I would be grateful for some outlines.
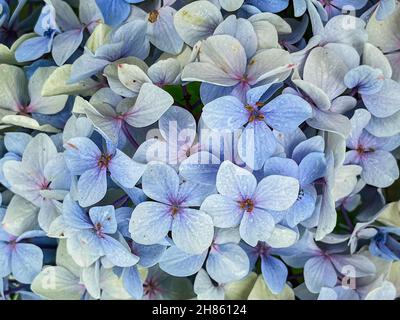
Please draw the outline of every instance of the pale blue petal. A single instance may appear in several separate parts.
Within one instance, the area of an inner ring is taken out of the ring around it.
[[[307,287],[311,292],[315,293],[319,293],[322,287],[334,287],[337,282],[337,275],[335,270],[331,262],[327,258],[323,257],[315,257],[310,259],[305,263],[304,270],[304,275],[305,283]]]
[[[134,161],[122,152],[120,150],[116,150],[108,167],[111,175],[111,178],[122,186],[128,188],[133,188],[142,175],[145,169],[145,165],[138,163]]]
[[[275,294],[279,294],[284,288],[286,283],[288,272],[287,268],[284,263],[280,260],[271,256],[261,257],[261,268],[264,280],[271,291],[271,292]]]
[[[270,126],[279,131],[284,133],[293,131],[303,122],[308,119],[312,116],[312,110],[309,104],[303,99],[297,96],[289,94],[283,94],[274,99],[261,109],[262,112],[265,116],[265,120]]]
[[[32,138],[33,137],[26,133],[20,132],[6,132],[4,138],[4,144],[8,151],[16,154],[17,155],[22,155],[25,149],[28,144],[32,139]]]
[[[178,192],[179,188],[179,178],[175,170],[171,167],[165,164],[157,162],[149,163],[142,177],[142,187],[145,194],[152,199],[161,202],[168,204],[172,202],[177,199]]]
[[[243,104],[240,100],[235,97],[231,96],[226,96],[217,99],[205,105],[203,109],[202,118],[208,127],[215,130],[222,129],[235,130],[242,127],[248,120],[249,116],[249,112],[245,108]]]
[[[298,196],[299,190],[299,183],[297,179],[291,177],[276,175],[273,175],[266,177],[260,181],[257,187],[255,196],[254,201],[256,207],[268,210],[273,210],[280,211],[288,209],[296,200]]]
[[[347,87],[351,89],[356,88],[360,94],[364,95],[365,94],[374,94],[378,92],[382,89],[384,83],[384,79],[383,72],[379,69],[375,69],[371,67],[366,65],[362,65],[349,71],[344,78],[344,82]]]
[[[160,243],[170,230],[171,226],[172,218],[170,211],[170,207],[166,205],[154,202],[143,202],[138,204],[133,211],[129,227],[129,230],[134,241],[142,244],[149,245]]]
[[[104,18],[106,24],[114,27],[119,25],[127,19],[130,13],[130,4],[123,0],[95,0]]]
[[[119,55],[124,57],[133,56],[143,60],[149,55],[150,45],[148,40],[146,31],[147,29],[147,22],[140,19],[135,19],[124,24],[115,31],[112,35],[112,42],[119,42],[123,44],[121,51]]]
[[[78,204],[78,203],[72,200],[69,193],[64,199],[63,206],[63,218],[66,224],[71,227],[75,229],[90,229],[94,227],[88,216],[85,212]]]
[[[239,229],[242,239],[250,245],[252,246],[256,246],[258,241],[266,241],[271,235],[275,226],[275,222],[273,218],[270,213],[261,209],[256,208],[250,213],[245,213],[241,221]]]
[[[276,140],[270,129],[264,121],[253,121],[247,125],[245,129],[242,133],[239,139],[238,144],[238,153],[241,159],[245,161],[246,165],[255,170],[261,169],[267,159],[275,152],[276,146]]]
[[[246,3],[254,6],[261,10],[263,12],[268,12],[275,13],[280,12],[284,10],[288,7],[289,1],[287,0],[266,1],[264,0],[247,0]]]
[[[176,10],[168,6],[164,6],[158,10],[158,15],[157,20],[153,23],[149,21],[147,31],[147,35],[151,43],[157,48],[165,52],[172,54],[178,54],[181,52],[183,45],[183,41],[178,34],[174,26],[174,17]]]
[[[274,175],[281,175],[286,176],[293,177],[298,179],[299,173],[299,168],[297,164],[294,160],[285,158],[275,157],[274,157],[267,159],[267,160],[264,165],[264,174],[265,176]]]
[[[43,263],[43,254],[41,249],[33,244],[18,243],[12,253],[11,260],[11,266],[13,275],[19,282],[28,284],[32,282],[36,275],[41,271]]]
[[[4,242],[0,242],[0,278],[8,276],[11,272],[11,257],[12,253],[11,252],[11,248],[8,243]]]
[[[185,181],[180,185],[177,199],[178,203],[182,206],[189,207],[195,206],[199,207],[207,196],[211,194],[216,192],[214,186],[210,185],[200,184],[193,182]]]
[[[192,155],[180,163],[179,174],[187,180],[199,183],[211,185],[215,185],[217,173],[220,165],[220,159],[208,152],[202,151]]]
[[[103,59],[97,58],[88,53],[85,53],[72,63],[71,75],[70,80],[69,78],[68,83],[74,83],[88,78],[94,75],[99,72],[103,71],[105,67],[111,63],[110,61]]]
[[[25,41],[20,45],[18,47],[15,53],[15,57],[18,62],[24,62],[36,60],[42,56],[46,53],[50,52],[53,39],[46,37],[35,37]]]
[[[256,34],[252,25],[248,20],[244,19],[237,19],[234,15],[230,15],[221,23],[217,27],[214,32],[214,35],[218,35],[223,34],[230,35],[235,38],[239,40],[245,50],[247,57],[252,57],[255,53],[257,49],[258,42]]]
[[[77,187],[78,189],[78,194],[79,204],[83,207],[87,207],[92,205],[100,201],[105,196],[107,189],[107,178],[106,174],[107,172],[105,168],[101,169],[96,167],[97,168],[90,169],[84,172],[79,178]]]
[[[325,131],[336,133],[343,137],[343,138],[347,138],[350,133],[351,129],[351,124],[349,119],[344,115],[328,111],[323,111],[315,108],[314,110],[313,118],[307,120],[307,124],[315,129],[319,129]]]
[[[196,255],[187,253],[179,249],[175,246],[168,248],[159,263],[160,268],[164,271],[174,276],[185,277],[192,275],[199,271],[203,264],[206,258],[208,250]]]
[[[73,138],[64,144],[65,150],[64,155],[66,163],[69,169],[73,175],[81,175],[86,171],[93,168],[97,167],[99,157],[101,156],[101,152],[94,142],[87,138]]]
[[[301,185],[311,184],[316,180],[326,175],[326,161],[324,153],[314,152],[309,154],[303,158],[299,165],[299,180]]]
[[[98,224],[102,226],[102,230],[104,233],[113,234],[117,231],[117,222],[115,216],[115,211],[113,206],[109,205],[108,206],[100,207],[94,207],[89,210],[89,215],[92,222],[95,227]]]
[[[361,173],[362,179],[368,184],[378,187],[382,188],[390,186],[393,182],[399,178],[399,171],[396,160],[392,154],[386,151],[377,150],[373,152],[370,152],[361,158],[361,165],[363,169]]]
[[[179,145],[192,145],[195,139],[196,131],[196,122],[192,114],[187,110],[181,107],[171,106],[161,117],[159,120],[159,128],[163,137],[167,141],[171,140],[175,143],[174,139],[179,139],[175,142]]]
[[[139,261],[139,257],[134,255],[125,247],[121,243],[115,239],[109,236],[105,235],[101,241],[105,256],[116,266],[125,267],[129,267],[135,265]]]
[[[360,254],[348,255],[349,256],[343,255],[338,254],[336,255],[331,255],[331,260],[337,271],[343,274],[343,275],[347,275],[349,268],[354,268],[354,274],[351,275],[358,278],[360,277],[373,276],[377,271],[375,266],[373,262],[365,256],[359,255]]]
[[[252,196],[256,188],[257,184],[256,178],[248,171],[235,165],[229,161],[224,161],[221,165],[218,172],[217,176],[216,187],[220,194],[235,200],[242,200]]]
[[[200,88],[200,96],[203,103],[205,105],[209,103],[218,98],[225,96],[229,96],[234,88],[234,86],[228,86],[228,87],[216,85],[208,83],[202,82]]]
[[[197,254],[201,253],[211,245],[214,233],[213,222],[211,217],[203,211],[184,208],[175,217],[172,224],[172,239],[178,248],[188,253]]]
[[[247,255],[243,249],[239,245],[231,243],[226,244],[218,245],[216,247],[211,249],[206,263],[206,267],[207,271],[211,278],[212,278],[219,283],[227,283],[233,281],[239,280],[243,278],[248,274],[250,265],[249,264],[249,260]]]
[[[301,188],[300,193],[303,195],[299,196],[293,205],[293,206],[288,209],[285,215],[286,222],[290,227],[294,227],[301,222],[311,217],[314,211],[317,197],[316,189],[312,186],[305,186]]]
[[[132,266],[134,267],[124,268],[124,269],[122,273],[122,279],[124,286],[125,290],[135,299],[139,300],[142,298],[143,294],[143,284],[140,278],[140,275],[136,266]]]
[[[227,228],[233,227],[239,225],[244,210],[240,208],[239,204],[235,201],[228,197],[217,194],[209,196],[205,199],[200,208],[203,211],[209,214],[212,218],[213,222],[216,227]]]
[[[364,95],[363,94],[362,99],[366,107],[374,116],[381,117],[387,117],[395,113],[400,110],[400,84],[395,81],[390,79],[386,79],[381,90],[374,94]]]
[[[293,150],[291,158],[297,162],[299,164],[305,156],[312,152],[324,152],[325,148],[325,144],[324,139],[320,136],[315,136],[299,143]]]
[[[53,43],[52,54],[54,61],[60,66],[64,64],[72,55],[76,51],[80,45],[83,39],[83,29],[73,29],[75,30],[70,30],[56,36]]]
[[[135,243],[133,244],[132,245],[132,250],[134,254],[140,257],[139,264],[142,266],[147,268],[153,266],[158,263],[161,258],[165,252],[167,246],[155,244],[157,245],[143,245]]]

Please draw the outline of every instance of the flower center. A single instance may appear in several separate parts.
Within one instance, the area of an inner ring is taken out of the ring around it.
[[[112,156],[109,154],[102,154],[98,160],[98,166],[101,168],[107,168],[111,160]]]
[[[239,201],[239,205],[241,209],[247,211],[245,212],[251,213],[253,210],[255,205],[252,199],[246,199],[240,202]]]
[[[155,297],[158,292],[162,292],[161,291],[158,287],[158,283],[153,279],[149,279],[144,282],[143,287],[144,291],[144,295],[148,296],[151,299]]]
[[[148,21],[152,23],[155,23],[157,21],[159,14],[157,10],[154,10],[149,13]]]
[[[103,227],[99,222],[95,224],[93,228],[97,236],[102,238],[104,237],[103,228]]]
[[[246,105],[245,108],[249,113],[249,115],[248,122],[259,121],[261,121],[265,119],[264,113],[263,115],[258,108],[263,106],[264,104],[260,102],[258,102],[254,105],[256,106]]]
[[[11,250],[15,250],[16,248],[17,243],[16,239],[11,240],[9,243],[9,247],[10,245]]]
[[[44,30],[43,36],[49,38],[51,38],[53,34],[55,31],[55,30],[50,28],[48,29],[45,31]]]
[[[171,214],[173,217],[177,215],[180,211],[180,208],[177,206],[175,205],[171,207]]]
[[[376,149],[370,148],[365,148],[364,146],[360,145],[358,145],[356,150],[358,154],[362,155],[368,152],[374,152],[375,150]]]
[[[40,188],[40,190],[49,190],[50,188],[50,182],[45,179],[44,179],[39,186]]]
[[[30,116],[30,115],[32,112],[32,106],[30,105],[18,105],[17,107],[18,111],[17,114],[19,115]]]
[[[255,248],[256,248],[256,251],[258,255],[263,256],[267,255],[269,253],[270,247],[264,243],[260,243],[260,241]]]

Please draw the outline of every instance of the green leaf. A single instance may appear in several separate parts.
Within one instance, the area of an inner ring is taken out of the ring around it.
[[[200,88],[201,82],[192,82],[185,86],[177,85],[168,85],[162,88],[173,96],[176,103],[190,111],[197,120],[200,116],[202,111],[203,105],[200,98]]]

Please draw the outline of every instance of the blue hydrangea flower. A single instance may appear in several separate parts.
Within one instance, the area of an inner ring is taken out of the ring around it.
[[[372,135],[364,129],[367,125],[371,116],[368,111],[361,109],[356,111],[351,120],[352,124],[352,132],[347,142],[347,147],[351,150],[346,153],[346,158],[345,162],[359,165],[362,167],[361,178],[368,184],[378,187],[386,187],[392,184],[399,176],[399,171],[396,160],[390,152],[400,145],[400,136],[398,135],[386,138],[379,138]]]
[[[15,214],[25,206],[26,219],[31,213],[37,211],[35,207],[39,208],[38,217],[38,221],[40,226],[43,230],[47,231],[51,223],[56,217],[60,215],[59,209],[60,203],[68,192],[71,182],[71,177],[66,167],[65,162],[61,154],[57,152],[56,147],[50,137],[45,134],[37,134],[27,145],[23,153],[21,161],[10,160],[4,163],[3,168],[4,175],[14,193],[31,203],[35,206],[26,207],[23,200],[16,198],[15,202],[9,209],[10,214]]]
[[[87,137],[79,137],[71,139],[64,144],[65,150],[64,154],[67,165],[72,175],[80,176],[77,185],[79,204],[85,208],[96,203],[104,197],[107,191],[107,175],[109,174],[110,178],[118,184],[127,188],[133,188],[141,176],[144,170],[144,166],[134,161],[122,152],[109,143],[102,152],[97,145]]]
[[[126,139],[131,139],[131,135],[128,128],[130,126],[137,128],[142,128],[151,125],[159,119],[173,104],[173,98],[166,92],[162,89],[150,83],[144,83],[141,87],[136,100],[126,99],[122,99],[118,96],[107,91],[99,92],[99,96],[104,93],[109,99],[110,103],[103,103],[104,97],[100,103],[91,104],[83,99],[81,100],[82,110],[93,123],[94,127],[115,145],[121,140],[121,136],[124,135]],[[111,105],[112,101],[118,102],[116,106]],[[136,144],[135,140],[130,142]]]
[[[132,208],[124,207],[116,209],[116,218],[118,225],[118,230],[125,238],[129,246],[132,253],[139,258],[138,264],[123,268],[116,268],[115,272],[120,275],[121,279],[122,279],[125,290],[136,299],[142,299],[144,292],[143,282],[139,274],[138,266],[145,268],[149,268],[156,265],[164,254],[167,246],[162,244],[150,245],[142,245],[137,243],[132,240],[129,230],[129,223],[132,213]]]
[[[369,249],[372,255],[391,261],[398,260],[400,259],[400,244],[399,239],[400,233],[400,229],[396,227],[379,227],[375,236],[373,237],[369,246]]]
[[[160,268],[169,274],[180,277],[193,275],[198,272],[204,264],[208,274],[214,280],[221,284],[239,280],[245,277],[249,271],[249,260],[244,250],[239,246],[240,236],[237,228],[224,229],[217,228],[210,248],[201,253],[196,255],[187,253],[174,246],[169,247],[162,257],[159,264]]]
[[[12,235],[8,233],[0,226],[0,278],[7,277],[10,273],[19,282],[28,284],[32,282],[35,276],[41,271],[43,263],[43,254],[41,248],[28,242],[27,240],[32,238],[45,236],[45,232],[36,230],[32,231],[27,231],[17,236]],[[4,211],[0,215],[0,222],[4,216]]]
[[[134,156],[134,158],[138,161],[146,163],[154,160],[157,161],[164,162],[172,166],[177,165],[189,157],[193,153],[199,149],[198,144],[194,144],[196,136],[196,122],[192,114],[188,111],[180,107],[172,106],[161,117],[158,122],[160,137],[149,139],[140,146]],[[196,179],[192,181],[196,183]]]
[[[44,67],[36,69],[29,78],[21,68],[4,64],[0,64],[0,71],[7,81],[1,81],[0,85],[0,89],[3,95],[2,102],[0,108],[0,114],[2,118],[2,123],[8,123],[12,125],[16,124],[32,129],[48,132],[57,132],[57,130],[46,123],[43,127],[38,124],[33,127],[31,119],[24,118],[24,121],[17,122],[16,119],[22,119],[23,116],[28,116],[32,114],[44,114],[49,115],[57,113],[65,107],[68,97],[67,95],[58,95],[50,97],[43,97],[41,93],[44,83],[50,75],[56,69],[53,67]],[[12,117],[7,117],[9,115]]]
[[[272,49],[264,50],[256,54],[252,57],[247,57],[246,52],[241,43],[236,39],[229,35],[222,34],[210,37],[201,44],[201,48],[199,54],[199,62],[195,62],[187,64],[182,73],[182,81],[200,81],[211,85],[205,86],[201,91],[205,93],[202,97],[203,102],[206,103],[221,96],[231,94],[238,97],[239,99],[244,100],[247,91],[253,86],[277,79],[283,80],[287,78],[294,66],[291,61],[290,56],[284,51],[280,49]]]
[[[382,71],[382,70],[363,65],[349,71],[344,78],[344,82],[348,88],[350,88],[359,93],[366,107],[371,114],[379,118],[383,118],[391,116],[400,110],[400,85],[395,81],[390,79],[386,79]]]
[[[287,256],[282,256],[283,260],[289,265],[293,267],[304,267],[304,280],[308,290],[313,293],[319,293],[322,287],[332,287],[336,286],[340,274],[345,275],[349,272],[349,268],[352,268],[352,275],[357,278],[374,274],[376,270],[375,265],[366,257],[360,254],[347,255],[342,253],[345,250],[335,249],[324,251],[317,246],[313,239],[313,234],[307,231],[301,240],[291,248],[292,254],[286,252]]]
[[[55,62],[59,65],[63,65],[79,47],[83,39],[83,33],[86,28],[92,30],[96,24],[100,21],[101,17],[100,13],[93,6],[93,1],[90,0],[90,5],[81,5],[79,10],[80,20],[76,15],[70,6],[65,2],[61,0],[50,0],[43,8],[35,27],[35,32],[38,36],[29,39],[20,44],[16,51],[16,59],[20,62],[32,61],[51,51]]]
[[[65,222],[68,227],[67,234],[67,244],[70,249],[73,246],[69,243],[77,242],[86,248],[92,257],[97,258],[104,257],[116,266],[125,267],[133,266],[138,262],[139,258],[131,253],[125,246],[116,239],[114,235],[117,231],[117,222],[115,216],[115,211],[114,206],[92,207],[87,214],[76,202],[72,200],[70,196],[67,196],[63,204],[63,217]]]
[[[56,15],[55,8],[51,5],[47,5],[43,7],[43,8],[40,16],[35,26],[35,33],[39,36],[24,41],[24,43],[20,45],[16,52],[16,59],[21,62],[34,60],[40,57],[44,54],[50,52],[53,44],[54,38],[56,34],[60,33],[60,30],[56,23]]]
[[[5,187],[10,188],[10,185],[6,179],[4,175],[3,168],[4,163],[11,160],[21,161],[23,153],[26,147],[32,138],[29,134],[24,133],[20,132],[10,132],[5,134],[4,140],[4,144],[7,151],[0,160],[0,183],[4,185]]]
[[[124,24],[118,28],[113,30],[112,34],[109,37],[109,42],[98,47],[95,52],[91,52],[88,48],[72,65],[71,76],[69,80],[70,83],[74,83],[88,78],[99,72],[103,71],[105,67],[118,60],[125,57],[136,57],[141,59],[145,59],[148,56],[150,48],[149,42],[146,36],[146,23],[139,20],[135,20]]]
[[[192,208],[199,207],[205,197],[213,191],[213,188],[188,182],[180,183],[178,174],[169,166],[165,164],[157,162],[153,162],[148,164],[142,178],[142,187],[145,194],[150,198],[158,202],[147,201],[137,205],[133,211],[129,229],[133,240],[139,243],[149,245],[160,243],[171,230],[172,232],[172,239],[178,248],[188,253],[198,254],[201,253],[210,246],[214,232],[212,220],[204,211]]]
[[[267,87],[257,87],[247,91],[245,103],[233,96],[227,96],[219,98],[205,105],[202,117],[206,125],[212,129],[220,130],[225,129],[234,131],[245,127],[238,142],[238,151],[240,156],[250,168],[260,169],[268,157],[269,157],[275,152],[276,144],[276,140],[269,126],[279,131],[286,133],[293,131],[304,121],[308,119],[311,115],[311,108],[306,101],[294,95],[281,95],[266,104],[263,95],[266,91]]]
[[[224,161],[220,167],[217,176],[216,187],[219,193],[206,198],[200,208],[211,215],[215,226],[221,228],[229,228],[239,226],[240,235],[243,240],[254,247],[258,241],[266,241],[270,238],[275,227],[274,211],[279,211],[286,210],[293,205],[298,196],[299,188],[299,183],[297,179],[290,177],[275,175],[269,176],[263,179],[257,184],[256,178],[248,171],[235,165],[229,161]]]
[[[314,182],[320,178],[324,177],[326,172],[326,161],[324,153],[312,152],[303,156],[298,165],[294,160],[275,157],[268,159],[264,167],[264,172],[266,176],[271,175],[286,175],[298,179],[300,186],[299,193],[295,203],[287,210],[282,214],[288,226],[293,227],[312,216],[314,211],[317,198],[317,192],[314,186]],[[299,156],[299,152],[295,155]]]

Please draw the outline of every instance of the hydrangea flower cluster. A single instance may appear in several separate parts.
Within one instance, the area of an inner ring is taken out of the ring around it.
[[[399,191],[400,125],[400,2],[395,0],[195,0],[43,0],[0,0],[0,299],[288,299],[351,300],[394,299],[400,296],[400,195]]]

